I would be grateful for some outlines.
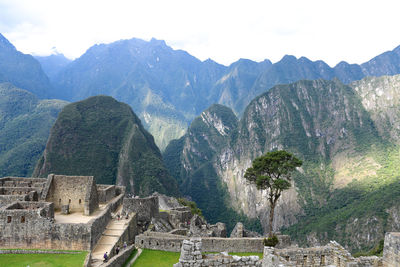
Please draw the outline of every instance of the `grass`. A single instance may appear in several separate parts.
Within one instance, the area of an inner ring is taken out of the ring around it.
[[[131,267],[170,267],[179,261],[180,253],[178,252],[170,252],[155,250],[143,249],[142,253]],[[239,252],[237,253],[228,253],[231,255],[244,256],[248,256],[253,255],[258,256],[261,260],[263,257],[263,253],[243,252]],[[211,254],[206,252],[205,254]]]
[[[143,249],[142,253],[141,254],[137,259],[131,266],[132,267],[170,267],[174,264],[179,262],[180,252],[168,252],[164,251],[154,250]]]
[[[83,251],[77,254],[0,254],[0,267],[24,267],[29,265],[31,267],[79,267],[83,266],[84,261],[88,252]]]

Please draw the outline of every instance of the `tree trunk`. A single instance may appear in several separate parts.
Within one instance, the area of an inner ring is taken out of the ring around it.
[[[270,208],[269,221],[269,231],[268,236],[270,239],[273,235],[273,227],[274,211],[276,203],[274,203],[270,202],[271,206]]]

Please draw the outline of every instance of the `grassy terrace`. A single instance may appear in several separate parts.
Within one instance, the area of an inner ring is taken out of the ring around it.
[[[162,267],[170,267],[179,261],[180,252],[170,252],[144,249],[142,253],[131,267],[155,267],[153,266]],[[263,257],[263,253],[228,253],[231,255],[245,256],[254,255],[258,256],[261,258]],[[202,254],[208,254],[207,252]]]
[[[76,254],[0,254],[0,267],[25,267],[29,265],[31,267],[82,267],[87,253],[85,250]]]

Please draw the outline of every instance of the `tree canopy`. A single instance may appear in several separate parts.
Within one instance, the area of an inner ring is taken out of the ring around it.
[[[302,166],[302,161],[289,152],[282,150],[265,153],[265,155],[258,157],[252,162],[252,167],[247,169],[244,176],[247,180],[249,182],[256,185],[257,189],[262,190],[268,190],[268,199],[270,203],[269,234],[272,235],[272,226],[274,211],[277,202],[283,191],[290,188],[291,184],[290,182],[292,173],[296,168]]]

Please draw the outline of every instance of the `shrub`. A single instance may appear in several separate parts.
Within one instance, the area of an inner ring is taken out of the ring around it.
[[[278,237],[275,235],[271,236],[273,237],[264,238],[263,242],[264,244],[264,246],[273,247],[275,247],[279,242]]]

